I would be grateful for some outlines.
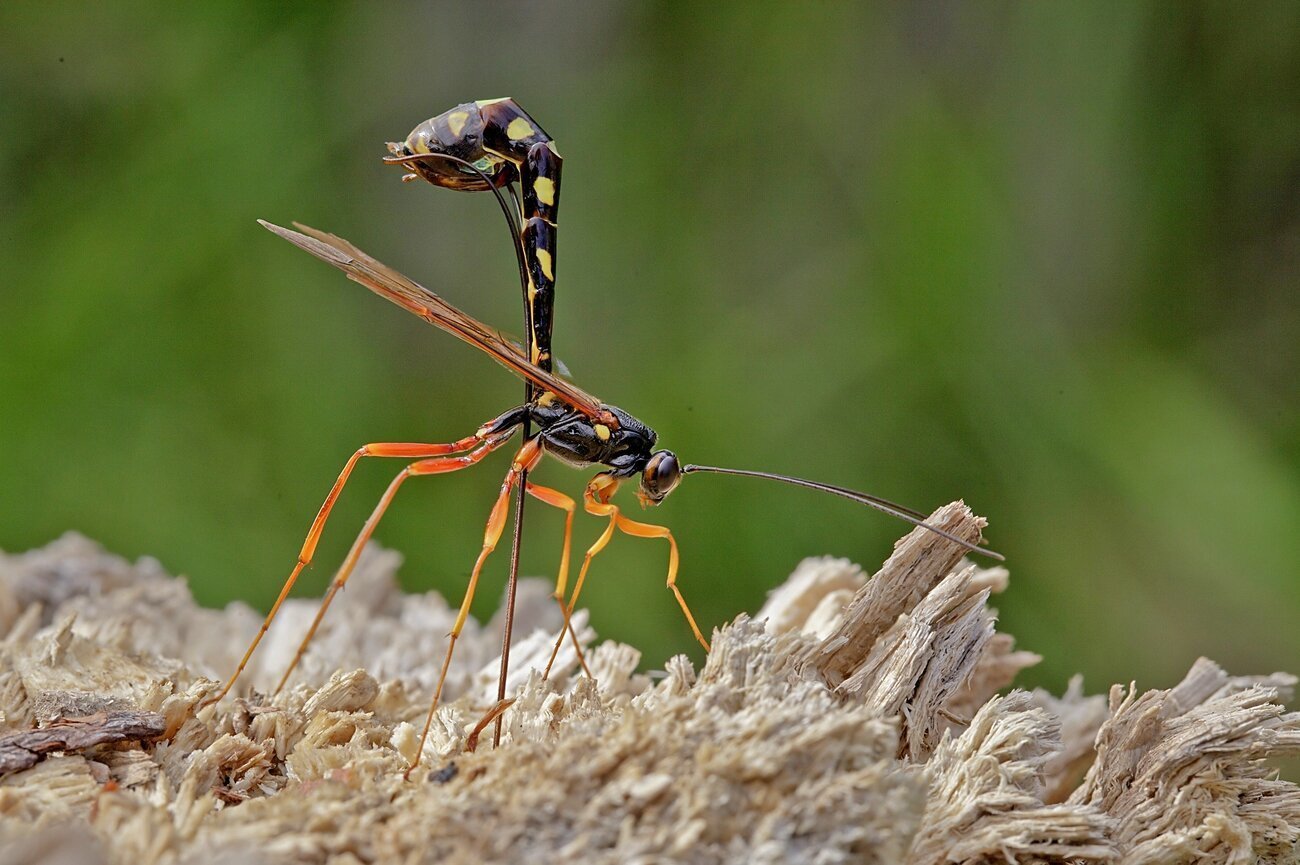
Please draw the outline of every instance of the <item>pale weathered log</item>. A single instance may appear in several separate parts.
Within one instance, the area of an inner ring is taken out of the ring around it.
[[[497,628],[469,623],[418,771],[406,779],[454,611],[438,595],[402,595],[393,578],[400,557],[370,548],[287,692],[267,698],[317,602],[290,600],[237,694],[204,708],[260,621],[247,606],[205,611],[153,560],[130,564],[73,535],[30,553],[0,557],[0,737],[62,746],[44,761],[0,778],[0,862],[190,863],[579,861],[589,863],[1293,862],[1300,847],[1300,790],[1268,773],[1265,759],[1300,752],[1300,716],[1281,707],[1295,680],[1285,674],[1237,679],[1202,660],[1175,689],[1087,698],[1076,681],[1065,695],[997,693],[1037,657],[997,630],[988,595],[1008,588],[1006,569],[977,569],[950,543],[920,530],[907,535],[872,579],[843,559],[809,559],[772,595],[756,620],[741,616],[714,634],[713,650],[701,670],[679,656],[643,673],[637,650],[595,638],[583,611],[574,620],[595,679],[581,677],[568,642],[550,682],[540,678],[560,618],[544,581],[523,582],[503,745],[470,750],[466,740],[495,699]],[[75,739],[67,718],[147,717],[149,732],[120,741]],[[962,538],[977,540],[984,523],[956,502],[930,518]]]

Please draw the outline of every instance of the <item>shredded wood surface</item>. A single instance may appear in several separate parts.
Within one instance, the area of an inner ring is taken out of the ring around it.
[[[531,861],[601,863],[1139,863],[1296,862],[1300,853],[1300,790],[1268,770],[1267,759],[1300,753],[1300,715],[1282,708],[1296,680],[1287,674],[1235,678],[1202,658],[1176,688],[1141,692],[1116,686],[1107,697],[1085,695],[1077,680],[1063,696],[1006,690],[1018,671],[1038,660],[997,629],[989,596],[1008,587],[1008,571],[970,565],[954,544],[919,530],[906,536],[874,577],[845,560],[804,561],[754,618],[743,616],[716,633],[713,652],[699,671],[682,656],[644,665],[635,648],[595,640],[584,613],[574,619],[595,678],[581,676],[568,643],[550,682],[539,677],[560,619],[543,580],[522,584],[505,733],[501,748],[466,749],[466,737],[494,702],[498,624],[466,627],[421,767],[406,780],[454,611],[437,595],[402,595],[393,578],[400,557],[372,547],[283,695],[266,697],[315,610],[315,601],[289,601],[235,696],[202,709],[259,625],[260,617],[242,604],[211,611],[195,606],[186,585],[149,560],[128,564],[74,534],[29,553],[0,557],[0,863],[470,863]],[[930,518],[959,537],[977,540],[984,523],[956,502]]]

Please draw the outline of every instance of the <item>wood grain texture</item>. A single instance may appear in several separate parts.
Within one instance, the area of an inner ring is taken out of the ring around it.
[[[161,736],[165,728],[163,716],[152,712],[121,711],[117,712],[103,712],[87,717],[64,718],[46,727],[0,736],[0,775],[29,768],[53,752],[79,752],[98,745],[128,741],[149,742]]]
[[[260,620],[245,606],[205,611],[155,562],[126,563],[76,535],[22,555],[0,556],[0,733],[8,742],[37,742],[48,758],[0,778],[0,862],[368,862],[1011,863],[1294,862],[1300,842],[1300,790],[1270,773],[1267,760],[1300,752],[1300,715],[1284,710],[1293,676],[1234,677],[1202,659],[1175,689],[1087,696],[1076,681],[1064,695],[1005,690],[1018,671],[1038,660],[998,630],[988,597],[1009,588],[1008,570],[971,566],[952,544],[919,531],[908,535],[873,577],[843,559],[809,559],[771,596],[756,620],[743,615],[715,633],[714,650],[699,670],[681,656],[644,664],[633,646],[595,642],[584,612],[575,621],[595,678],[577,677],[571,647],[550,682],[539,676],[559,622],[545,581],[523,582],[503,746],[468,749],[466,740],[495,701],[496,626],[468,626],[449,682],[452,699],[439,710],[419,771],[406,781],[442,643],[455,613],[438,595],[404,596],[392,580],[398,556],[372,548],[289,690],[274,699],[264,696],[314,609],[314,601],[290,601],[239,695],[199,710]],[[963,537],[977,538],[984,523],[956,502],[930,518]],[[74,712],[98,719],[69,723]]]

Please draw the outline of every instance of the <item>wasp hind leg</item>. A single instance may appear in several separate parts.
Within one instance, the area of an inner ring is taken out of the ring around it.
[[[438,444],[408,443],[371,443],[360,448],[351,455],[325,499],[311,525],[292,570],[270,610],[232,675],[228,678],[221,691],[207,702],[216,703],[229,693],[244,670],[302,571],[311,562],[329,516],[357,463],[364,457],[413,458],[429,458],[469,451],[484,443],[486,437],[477,433],[454,442]]]
[[[489,438],[468,453],[453,457],[441,457],[421,460],[407,466],[391,482],[357,537],[340,567],[321,603],[310,627],[300,644],[291,662],[279,681],[274,692],[278,694],[282,690],[310,644],[335,596],[346,585],[365,546],[372,536],[380,520],[393,500],[398,490],[407,479],[412,477],[447,473],[467,468],[479,462],[503,444],[509,437],[508,432]]]

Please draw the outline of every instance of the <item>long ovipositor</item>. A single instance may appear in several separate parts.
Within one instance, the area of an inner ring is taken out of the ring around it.
[[[416,171],[403,179],[422,177],[434,184],[467,191],[490,190],[496,196],[514,236],[523,291],[527,360],[548,373],[553,369],[552,338],[555,295],[556,235],[562,161],[548,134],[510,98],[462,104],[417,126],[403,143],[388,144],[395,158]],[[519,549],[521,541],[525,486],[537,487],[521,482],[518,497],[511,568],[498,697],[504,701]],[[523,189],[515,211],[507,203],[499,188],[506,185],[512,192],[515,179]],[[544,395],[531,384],[525,387],[525,400],[533,404]]]

